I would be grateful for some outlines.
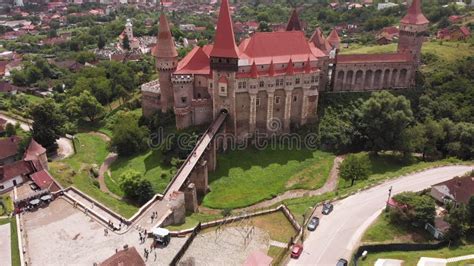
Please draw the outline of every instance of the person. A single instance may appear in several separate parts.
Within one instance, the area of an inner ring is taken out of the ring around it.
[[[108,235],[108,231],[106,227],[104,230],[104,236],[107,236]]]

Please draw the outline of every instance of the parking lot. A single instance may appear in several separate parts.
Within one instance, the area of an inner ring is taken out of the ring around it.
[[[91,265],[96,262],[101,262],[114,254],[117,248],[119,251],[125,245],[134,246],[142,256],[144,248],[150,249],[152,239],[150,238],[143,244],[139,244],[139,232],[134,228],[130,229],[127,233],[120,235],[110,232],[105,237],[104,227],[88,216],[74,207],[68,202],[62,198],[58,198],[46,207],[40,208],[33,212],[27,212],[22,217],[22,222],[26,235],[27,259],[31,265],[64,265],[68,264],[83,265]],[[168,265],[168,264],[187,238],[172,238],[170,245],[166,248],[153,250],[151,253],[147,265]],[[154,261],[154,254],[156,250],[158,260]]]

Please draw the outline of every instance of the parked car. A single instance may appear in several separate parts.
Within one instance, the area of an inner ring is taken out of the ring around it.
[[[315,216],[314,217],[313,216],[307,226],[307,228],[309,231],[313,231],[318,227],[319,223],[319,218]]]
[[[336,266],[346,266],[348,265],[348,261],[342,258],[337,262]]]
[[[297,259],[298,258],[299,258],[303,250],[303,246],[300,244],[294,244],[292,248],[291,254],[291,258]]]
[[[333,205],[330,203],[324,203],[323,206],[322,214],[327,215],[333,211]]]
[[[32,190],[34,191],[38,191],[41,189],[34,183],[30,183],[29,185]]]

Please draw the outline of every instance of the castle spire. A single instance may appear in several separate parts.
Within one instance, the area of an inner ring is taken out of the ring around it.
[[[324,52],[331,50],[331,48],[328,42],[324,36],[323,32],[322,32],[320,27],[317,27],[310,39],[316,47]]]
[[[287,69],[287,74],[290,75],[294,75],[294,69],[293,62],[291,58],[290,56],[290,58]]]
[[[238,50],[235,42],[234,35],[233,26],[230,14],[229,5],[228,0],[222,0],[217,25],[217,29],[215,35],[214,45],[210,55],[211,57],[232,58],[238,58]]]
[[[423,15],[421,8],[421,0],[413,0],[411,5],[408,9],[407,14],[402,18],[401,23],[408,24],[413,24],[417,25],[424,24],[428,24],[429,22],[427,18]]]
[[[255,79],[258,78],[258,72],[257,67],[255,61],[254,61],[251,67],[251,78]]]
[[[162,10],[159,21],[159,30],[157,38],[157,43],[156,50],[154,56],[161,58],[172,58],[178,56],[175,45],[169,26],[167,19],[163,11]]]
[[[296,8],[294,9],[293,9],[292,13],[287,25],[286,31],[301,31],[302,29],[301,21],[300,20]]]
[[[272,58],[269,68],[268,73],[270,77],[273,77],[275,74],[275,72],[273,60]]]
[[[308,57],[307,61],[305,65],[305,69],[304,69],[306,74],[312,73],[311,72],[311,64],[309,56]]]
[[[339,49],[339,43],[340,45],[341,40],[336,30],[337,29],[333,29],[329,35],[327,39],[327,40],[333,48]]]

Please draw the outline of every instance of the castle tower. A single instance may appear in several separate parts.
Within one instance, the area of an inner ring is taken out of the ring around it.
[[[129,19],[127,19],[126,22],[124,32],[125,33],[127,37],[130,42],[132,41],[134,37],[133,34],[133,25],[131,20]]]
[[[168,22],[163,11],[160,16],[159,29],[157,40],[157,45],[155,48],[154,55],[156,58],[156,69],[159,74],[159,80],[161,96],[161,102],[162,112],[165,112],[173,108],[174,96],[171,80],[171,75],[176,69],[178,62],[178,55]]]
[[[238,64],[239,52],[235,40],[228,0],[222,0],[217,25],[213,49],[210,54],[211,62],[212,81],[210,87],[210,92],[213,96],[213,107],[214,119],[221,111],[227,111],[230,115],[227,120],[226,129],[227,132],[236,132],[235,115],[235,77],[238,70]]]
[[[400,30],[398,46],[398,52],[403,53],[409,53],[414,56],[415,64],[418,65],[420,64],[421,56],[421,50],[424,37],[428,28],[429,21],[423,14],[421,10],[421,0],[413,0],[411,5],[408,10],[406,15],[402,19],[400,22]]]
[[[296,8],[294,9],[293,10],[291,16],[287,24],[286,32],[287,31],[302,31],[303,29],[301,22],[299,18]]]

